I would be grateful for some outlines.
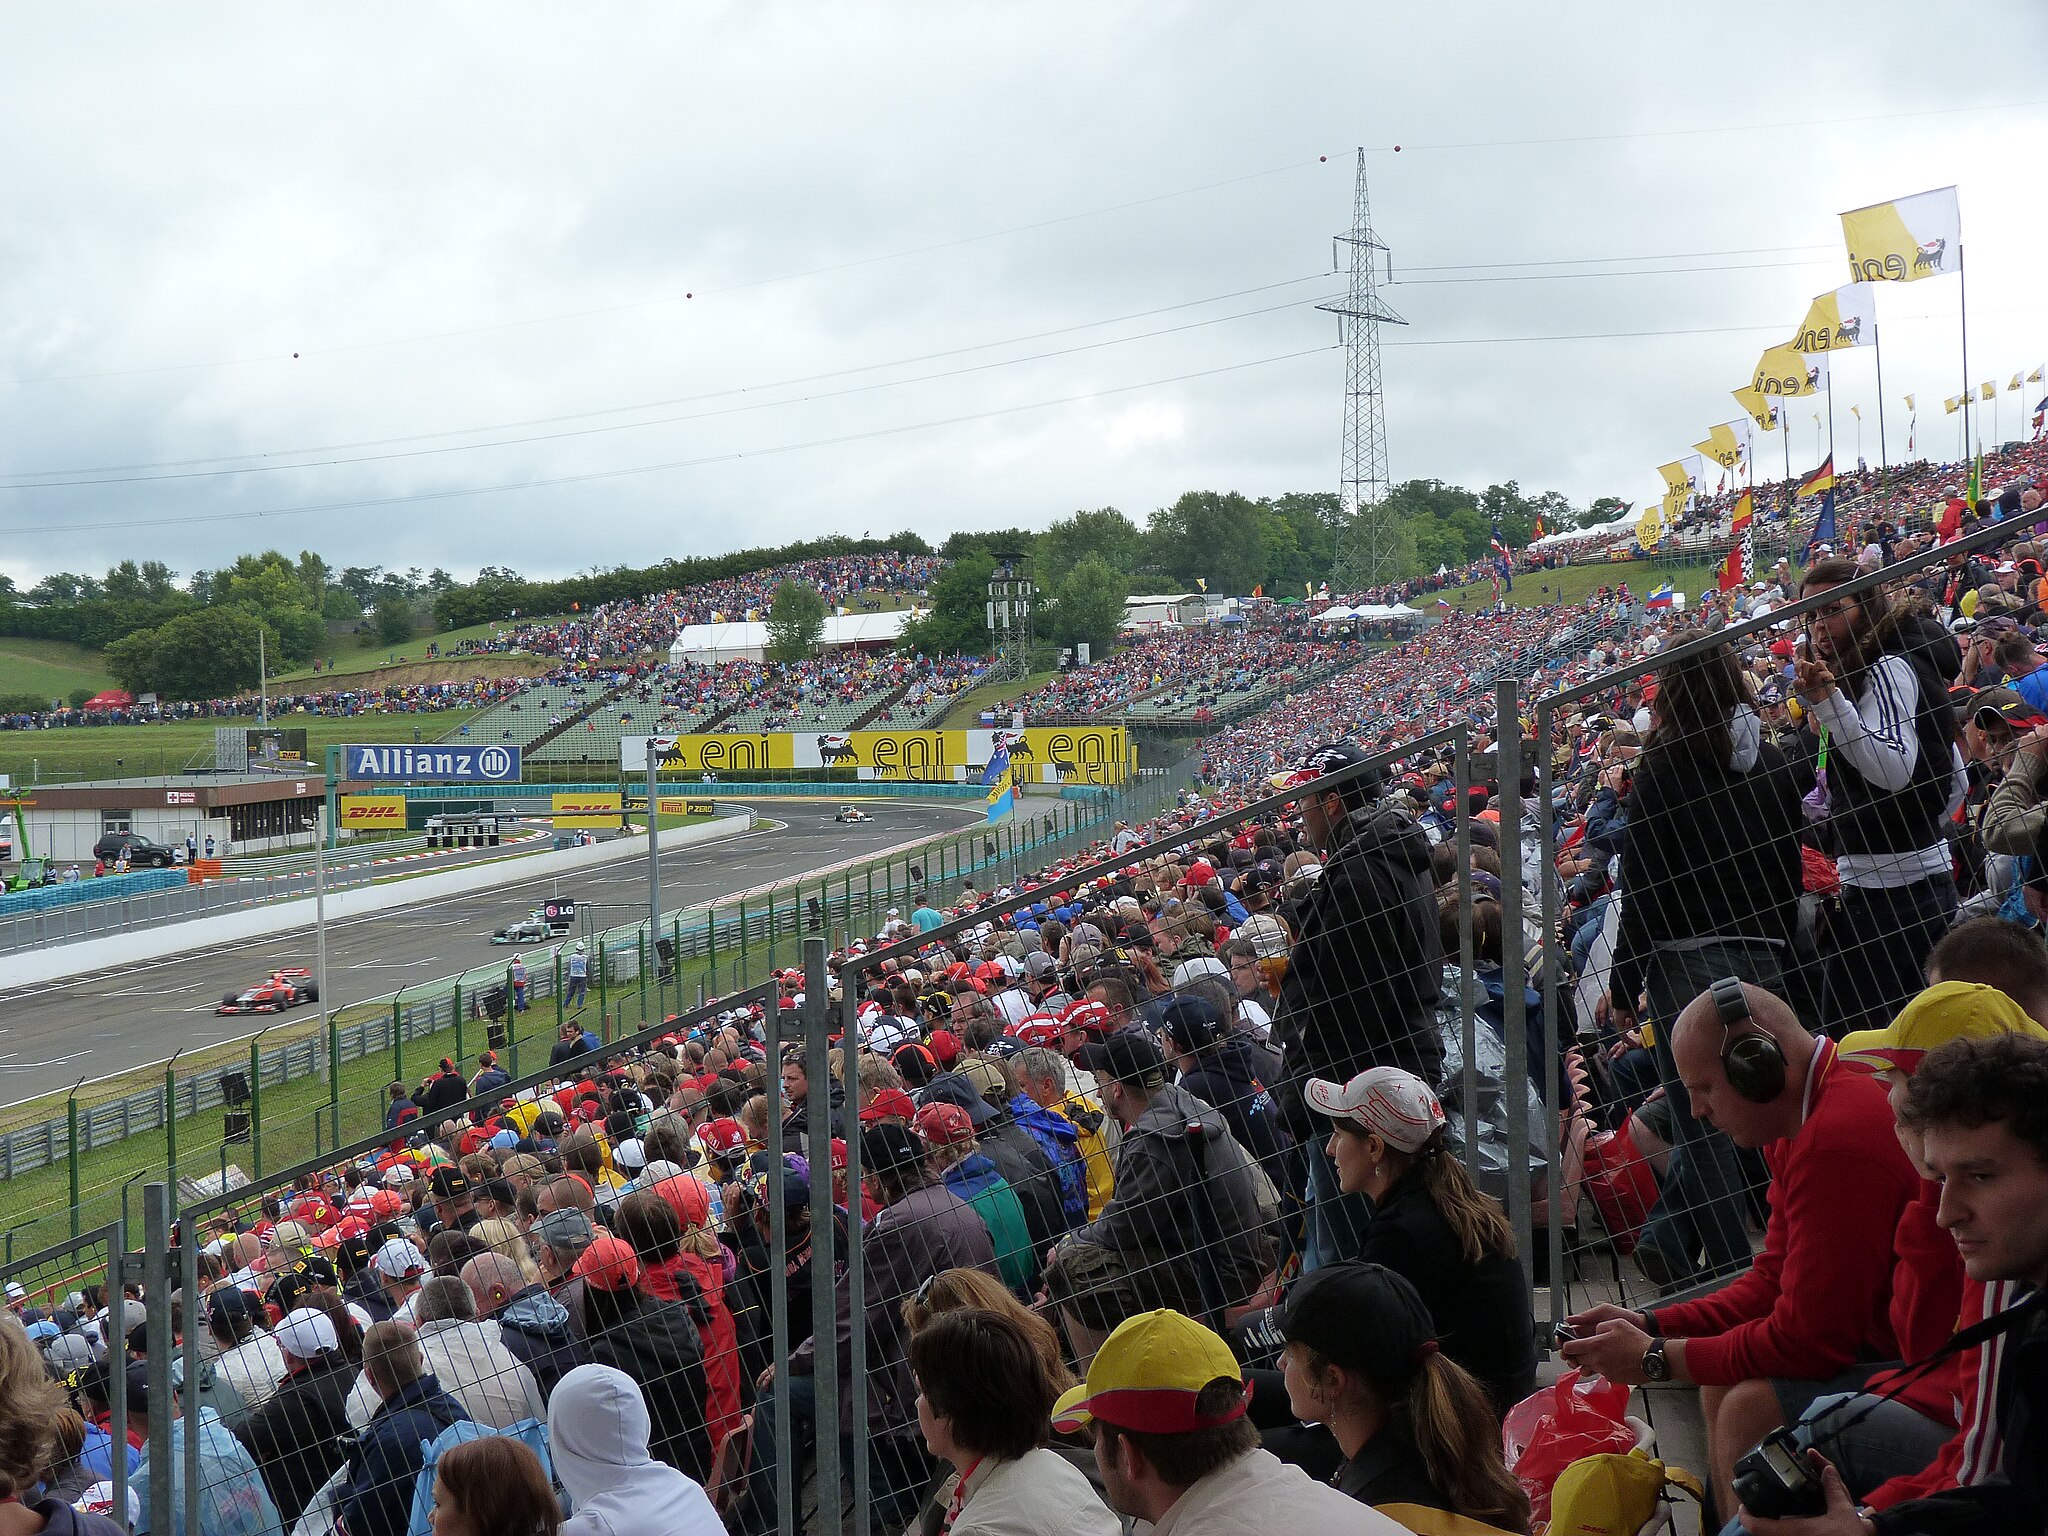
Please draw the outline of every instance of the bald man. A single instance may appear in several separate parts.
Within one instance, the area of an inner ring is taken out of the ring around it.
[[[496,1319],[504,1346],[530,1370],[544,1399],[551,1397],[556,1382],[569,1370],[590,1360],[586,1347],[572,1333],[569,1310],[537,1280],[529,1281],[517,1261],[495,1251],[471,1258],[461,1270],[461,1278],[475,1299],[478,1319]]]
[[[1732,1465],[1772,1428],[1791,1423],[1823,1393],[1856,1391],[1878,1364],[1898,1358],[1888,1313],[1895,1228],[1917,1191],[1917,1175],[1895,1136],[1886,1090],[1873,1076],[1838,1061],[1833,1041],[1811,1037],[1785,1003],[1760,987],[1739,983],[1739,998],[1724,1010],[1710,989],[1681,1012],[1670,1040],[1678,1073],[1699,1119],[1724,1131],[1738,1147],[1761,1149],[1773,1178],[1771,1213],[1763,1247],[1749,1270],[1715,1294],[1650,1312],[1601,1304],[1568,1319],[1583,1337],[1562,1347],[1571,1363],[1630,1386],[1668,1380],[1699,1385],[1715,1487],[1725,1520],[1733,1516]]]

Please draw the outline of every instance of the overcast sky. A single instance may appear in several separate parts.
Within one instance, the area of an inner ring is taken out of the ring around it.
[[[1078,508],[1115,504],[1137,518],[1197,487],[1265,494],[1336,487],[1343,388],[1330,235],[1349,224],[1355,145],[1367,147],[1375,221],[1394,254],[1385,374],[1391,474],[1653,499],[1656,467],[1738,413],[1727,393],[1845,272],[1839,211],[1957,181],[1970,268],[1970,383],[1995,378],[2008,436],[2044,388],[2003,389],[2048,356],[2048,216],[2038,191],[2048,92],[1999,61],[2048,58],[2048,9],[2033,1],[1599,8],[1599,21],[1526,5],[886,5],[10,6],[0,64],[0,568],[18,579],[152,557],[185,574],[253,548],[317,549],[335,563],[559,573],[818,535],[1045,523]],[[1896,456],[1915,392],[1921,450],[1956,451],[1957,281],[1942,278],[1881,293],[1887,423]],[[1869,349],[1835,360],[1837,452],[1878,455],[1874,369]],[[1792,467],[1818,459],[1810,414],[1794,414]]]

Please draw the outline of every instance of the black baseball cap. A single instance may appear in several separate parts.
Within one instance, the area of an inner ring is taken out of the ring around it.
[[[434,1169],[429,1181],[432,1194],[438,1198],[459,1198],[470,1193],[471,1185],[458,1167],[443,1165]]]
[[[1268,782],[1276,790],[1297,790],[1312,786],[1317,779],[1368,763],[1368,755],[1354,743],[1331,742],[1317,746],[1293,769],[1273,775]],[[1380,792],[1385,783],[1384,769],[1372,766],[1331,790],[1347,799],[1363,801]]]
[[[1190,992],[1175,996],[1162,1011],[1162,1024],[1177,1050],[1190,1054],[1220,1044],[1227,1035],[1227,1024],[1209,999]]]
[[[1298,1280],[1276,1319],[1284,1339],[1304,1345],[1329,1362],[1358,1373],[1373,1383],[1405,1384],[1438,1347],[1433,1319],[1424,1301],[1409,1280],[1382,1265],[1360,1262],[1344,1262],[1321,1267]]]
[[[921,1165],[926,1156],[926,1147],[908,1128],[895,1121],[882,1121],[864,1127],[860,1132],[862,1160],[865,1168],[878,1173],[892,1174]]]
[[[1125,1083],[1141,1083],[1161,1080],[1164,1074],[1164,1059],[1153,1037],[1142,1029],[1126,1028],[1080,1048],[1074,1059],[1084,1070]]]

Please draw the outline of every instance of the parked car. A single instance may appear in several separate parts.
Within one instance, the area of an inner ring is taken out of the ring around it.
[[[170,867],[177,861],[171,848],[134,832],[107,833],[93,845],[92,856],[110,866],[116,863],[125,851],[130,868]]]

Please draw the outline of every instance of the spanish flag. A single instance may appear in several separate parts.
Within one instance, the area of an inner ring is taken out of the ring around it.
[[[1803,498],[1818,494],[1834,487],[1835,481],[1831,454],[1824,462],[1800,482],[1796,493],[1798,497]]]

